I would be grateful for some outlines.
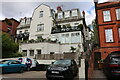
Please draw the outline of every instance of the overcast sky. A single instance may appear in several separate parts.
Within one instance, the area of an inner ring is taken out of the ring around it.
[[[14,18],[18,20],[19,22],[20,18],[27,17],[32,17],[32,12],[33,14],[34,9],[42,3],[49,5],[49,6],[55,10],[56,10],[57,5],[58,6],[62,6],[63,11],[64,10],[68,10],[72,9],[77,8],[82,12],[83,11],[85,11],[86,15],[86,20],[87,24],[90,24],[95,17],[95,13],[93,0],[18,0],[20,1],[16,0],[1,0],[0,5],[0,20],[3,20],[5,18]],[[106,0],[99,0],[99,2],[104,2],[108,0]]]

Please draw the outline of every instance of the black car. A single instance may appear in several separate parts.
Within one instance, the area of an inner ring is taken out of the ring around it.
[[[104,69],[103,70],[105,74],[107,77],[108,78],[110,79],[115,78],[120,78],[120,51],[118,52],[113,52],[107,56],[104,62]]]
[[[71,79],[75,76],[76,76],[78,72],[78,68],[76,62],[72,59],[59,59],[61,60],[57,60],[53,63],[51,63],[53,64],[49,66],[46,73],[46,77],[47,79],[56,78],[67,78]]]

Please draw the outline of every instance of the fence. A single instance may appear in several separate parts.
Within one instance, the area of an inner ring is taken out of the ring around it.
[[[68,53],[64,54],[37,54],[35,55],[35,59],[42,60],[52,60],[65,59],[75,59],[76,57],[76,53]]]

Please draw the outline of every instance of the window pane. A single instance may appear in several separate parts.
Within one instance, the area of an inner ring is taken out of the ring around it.
[[[73,10],[72,12],[72,16],[77,16],[77,10]]]
[[[62,12],[60,13],[58,13],[58,19],[64,18],[63,17],[63,16]]]
[[[26,24],[30,24],[30,18],[28,18],[26,22]]]
[[[25,25],[25,19],[22,19],[20,24],[23,25]]]
[[[65,18],[70,17],[70,11],[66,11],[68,12],[65,12]]]
[[[61,43],[65,43],[65,35],[63,33],[61,36]]]
[[[34,56],[34,50],[30,50],[30,56]]]
[[[120,28],[118,28],[119,34],[119,40],[120,38]]]
[[[120,20],[120,8],[118,9],[116,9],[116,14],[117,20]]]
[[[113,42],[113,34],[112,29],[107,29],[105,30],[106,42]]]
[[[37,49],[37,54],[41,54],[41,49],[39,49],[38,51]]]
[[[43,11],[40,11],[40,16],[38,17],[43,17]]]
[[[103,11],[104,21],[111,21],[110,12],[108,9],[107,11]]]
[[[44,31],[44,24],[38,24],[37,27],[37,31]]]
[[[27,50],[23,50],[22,53],[23,51],[23,56],[27,56]]]

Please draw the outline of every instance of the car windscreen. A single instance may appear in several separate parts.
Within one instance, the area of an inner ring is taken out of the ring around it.
[[[112,57],[111,59],[111,63],[115,63],[120,64],[120,56],[116,57]]]
[[[59,64],[62,65],[70,65],[71,64],[71,60],[58,60],[56,61],[52,64],[59,65]]]
[[[2,60],[4,61],[0,61],[0,64],[6,64],[10,62],[7,60]]]

